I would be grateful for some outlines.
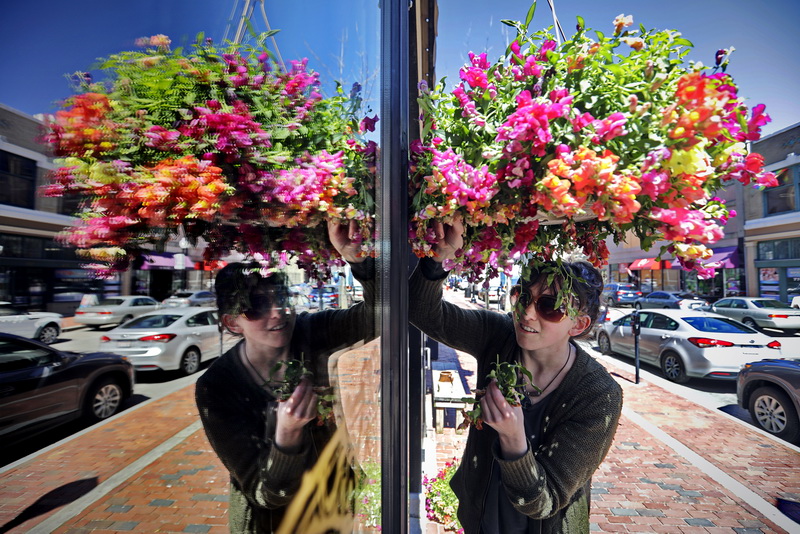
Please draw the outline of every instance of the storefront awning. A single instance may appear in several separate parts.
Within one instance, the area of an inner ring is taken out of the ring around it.
[[[714,249],[714,254],[707,260],[703,262],[705,267],[717,269],[724,268],[738,268],[740,265],[739,260],[738,247],[725,247],[725,248]]]
[[[629,269],[632,270],[661,270],[662,268],[667,269],[671,267],[671,262],[666,260],[660,261],[655,258],[644,258],[642,259],[638,259],[631,263]]]

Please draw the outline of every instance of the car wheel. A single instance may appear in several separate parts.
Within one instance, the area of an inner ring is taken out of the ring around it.
[[[89,394],[86,398],[84,412],[84,416],[91,422],[97,422],[108,418],[119,412],[123,398],[123,389],[116,381],[111,378],[106,378],[94,385],[91,389]]]
[[[749,410],[752,417],[759,427],[777,437],[793,443],[797,442],[800,437],[800,423],[797,412],[788,396],[782,391],[774,387],[767,386],[756,389],[750,396]]]
[[[634,306],[637,310],[641,310],[642,308],[642,307],[641,303],[638,303],[638,302],[634,304]]]
[[[41,330],[38,335],[37,340],[41,342],[48,345],[54,343],[58,338],[60,332],[58,326],[54,324],[46,324]]]
[[[191,375],[199,370],[201,358],[201,352],[195,347],[189,347],[184,353],[181,359],[180,366],[181,372],[186,375]]]
[[[615,305],[614,301],[612,298],[608,298],[607,301],[607,306],[610,307],[614,307]]]
[[[124,316],[121,321],[120,324],[124,324],[133,319],[133,316],[129,314],[129,315]]]
[[[671,352],[666,352],[661,359],[661,366],[664,376],[669,380],[678,383],[684,383],[688,381],[688,378],[685,371],[685,367],[681,358],[677,353]]]
[[[611,346],[610,340],[606,332],[599,332],[597,338],[598,346],[601,353],[609,355],[613,353]]]
[[[756,322],[751,318],[747,317],[742,320],[742,323],[754,329],[758,330],[758,326]]]

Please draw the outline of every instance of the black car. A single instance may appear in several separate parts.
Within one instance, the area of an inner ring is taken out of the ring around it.
[[[780,438],[792,443],[800,444],[800,420],[797,415],[800,411],[800,359],[768,359],[746,364],[738,374],[737,393],[738,404],[743,408],[748,410],[755,423],[764,430]]]
[[[60,351],[42,343],[11,334],[0,334],[0,441],[7,445],[52,428],[57,425],[82,417],[91,422],[106,419],[117,413],[125,400],[132,394],[134,383],[134,367],[119,355],[107,353],[81,353]]]

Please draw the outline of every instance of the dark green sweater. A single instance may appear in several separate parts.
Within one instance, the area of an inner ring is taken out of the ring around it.
[[[335,430],[330,424],[318,426],[313,422],[307,425],[303,448],[298,454],[285,454],[274,446],[276,400],[253,380],[239,357],[241,342],[214,362],[197,382],[196,401],[205,431],[213,448],[230,473],[229,525],[232,533],[272,533],[279,527],[286,508],[299,487],[303,473],[312,466]],[[364,301],[344,310],[332,309],[314,313],[298,314],[291,341],[291,355],[298,359],[303,356],[314,372],[313,382],[315,386],[329,386],[328,355],[362,341],[368,341],[375,336],[373,303],[375,298],[374,265],[372,258],[363,263],[352,265],[353,274],[364,287]]]
[[[485,504],[486,491],[492,470],[499,469],[503,485],[512,504],[520,513],[537,520],[540,533],[589,533],[589,497],[587,490],[591,478],[610,449],[622,409],[622,390],[604,368],[578,346],[576,360],[559,386],[551,392],[543,423],[540,445],[514,461],[504,461],[494,453],[498,434],[486,424],[481,431],[471,426],[462,461],[450,484],[459,500],[458,516],[466,534],[478,533]],[[433,339],[477,357],[477,388],[484,388],[491,365],[499,355],[501,361],[514,361],[518,351],[512,316],[491,311],[463,309],[442,299],[442,275],[423,260],[410,279],[409,320]]]

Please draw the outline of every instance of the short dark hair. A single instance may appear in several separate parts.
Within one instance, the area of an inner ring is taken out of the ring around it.
[[[532,287],[541,285],[553,288],[558,291],[568,288],[578,311],[592,319],[589,327],[585,329],[583,335],[589,333],[597,320],[600,313],[601,303],[601,295],[604,285],[602,275],[599,270],[586,260],[553,262],[530,268],[520,280],[520,282],[526,290]]]
[[[272,273],[268,276],[262,276],[262,265],[257,262],[238,262],[228,264],[218,272],[215,281],[215,291],[217,298],[217,305],[220,316],[227,315],[238,315],[251,307],[250,298],[257,289],[272,288],[286,288],[288,284],[285,274],[281,273]]]

